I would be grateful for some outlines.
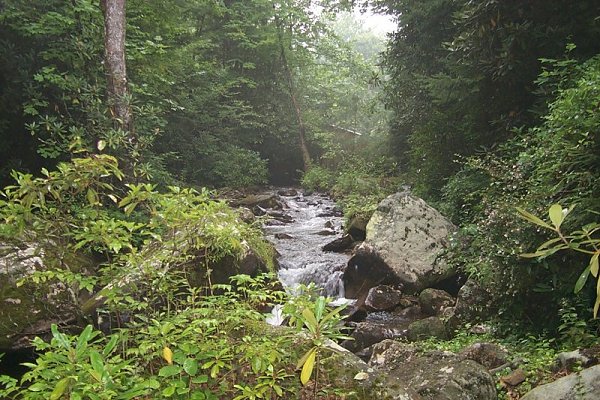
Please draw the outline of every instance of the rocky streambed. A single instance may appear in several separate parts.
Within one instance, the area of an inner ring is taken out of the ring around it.
[[[307,195],[296,189],[282,189],[253,198],[262,202],[247,204],[254,214],[270,216],[263,229],[280,254],[280,279],[285,286],[293,290],[297,285],[313,283],[329,296],[353,298],[346,321],[352,339],[341,343],[346,350],[331,368],[338,369],[340,374],[359,379],[358,385],[372,396],[383,399],[490,400],[498,398],[497,386],[504,386],[509,393],[526,379],[519,365],[523,361],[513,358],[506,349],[494,343],[478,342],[455,353],[440,351],[423,351],[419,346],[419,341],[430,338],[442,340],[451,338],[458,327],[471,324],[473,333],[488,333],[490,328],[476,323],[487,318],[493,310],[488,293],[473,280],[468,280],[449,266],[443,258],[457,228],[422,200],[406,192],[392,195],[380,203],[376,212],[362,232],[356,227],[344,227],[340,212],[326,195],[315,194]],[[524,399],[596,399],[600,396],[600,375],[600,366],[593,366],[598,360],[585,359],[588,369],[548,384],[540,386],[526,395]],[[581,362],[579,351],[557,360],[558,368],[568,369],[567,364]]]

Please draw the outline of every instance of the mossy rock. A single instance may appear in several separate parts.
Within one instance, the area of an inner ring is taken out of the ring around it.
[[[77,295],[75,288],[69,288],[64,284],[51,281],[36,283],[20,282],[37,271],[45,270],[55,264],[68,265],[71,271],[76,272],[93,266],[93,261],[89,258],[63,252],[64,248],[53,246],[42,247],[31,243],[0,243],[0,349],[16,349],[30,346],[31,338],[48,332],[51,324],[55,322],[73,321],[78,315],[78,300],[73,298],[73,294]],[[61,250],[60,258],[53,250]]]

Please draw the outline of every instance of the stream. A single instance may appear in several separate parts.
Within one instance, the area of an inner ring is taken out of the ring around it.
[[[268,221],[264,228],[267,238],[273,243],[280,254],[279,261],[280,265],[279,276],[280,280],[287,289],[292,291],[300,285],[307,285],[312,282],[327,296],[337,298],[344,297],[344,289],[342,279],[343,271],[350,257],[349,254],[325,252],[321,249],[324,245],[341,236],[343,232],[343,217],[331,199],[321,194],[303,195],[299,190],[296,196],[280,196],[284,207],[283,212],[293,219],[288,223],[282,223],[276,220]]]

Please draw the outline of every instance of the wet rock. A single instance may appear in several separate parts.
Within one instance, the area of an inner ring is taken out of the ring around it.
[[[384,284],[402,284],[404,293],[416,293],[456,274],[441,256],[448,243],[449,235],[456,230],[455,226],[421,199],[408,194],[397,193],[382,201],[368,223],[365,242],[357,249],[356,253],[350,261],[345,275],[346,291],[359,296],[358,292],[369,289],[376,282]]]
[[[293,197],[298,195],[298,191],[296,189],[290,188],[286,188],[288,189],[282,189],[278,190],[277,194],[281,196],[288,197]]]
[[[367,316],[367,312],[364,308],[356,306],[351,306],[353,307],[348,307],[343,310],[342,311],[342,315],[343,315],[347,316],[344,319],[346,323],[353,322],[360,322],[364,321]]]
[[[284,223],[290,223],[294,221],[293,217],[283,212],[279,211],[270,210],[265,214],[269,217],[277,220]]]
[[[342,343],[343,347],[355,353],[386,339],[396,339],[405,337],[406,335],[407,322],[405,321],[394,320],[382,321],[371,321],[367,320],[355,324],[355,328],[350,336],[353,340],[347,340]]]
[[[390,286],[384,285],[380,285],[370,289],[365,300],[365,305],[369,310],[376,311],[383,311],[392,309],[399,305],[402,295],[401,291]]]
[[[338,233],[334,230],[330,229],[324,229],[322,230],[317,232],[316,234],[322,236],[328,236],[335,235]]]
[[[361,241],[365,240],[366,236],[366,231],[367,225],[369,221],[366,217],[362,216],[354,216],[350,221],[346,230],[351,237],[356,241]]]
[[[289,234],[285,233],[276,233],[274,236],[276,239],[285,240],[293,239],[293,236]]]
[[[325,209],[327,210],[318,214],[317,213],[317,217],[341,217],[343,216],[343,212],[338,208],[336,207],[332,207],[334,208]]]
[[[404,387],[412,388],[422,399],[441,400],[497,400],[495,381],[485,368],[472,360],[465,360],[452,353],[437,351],[421,354],[417,351],[416,347],[409,344],[390,341],[386,341],[374,346],[372,358],[369,363],[376,371],[385,371],[389,376],[393,377]]]
[[[494,343],[475,343],[463,349],[459,352],[459,356],[475,361],[490,370],[501,366],[509,362],[509,355],[506,349]]]
[[[282,208],[281,204],[274,193],[268,193],[262,194],[250,195],[244,198],[237,200],[232,201],[232,205],[237,206],[243,206],[252,209],[257,206],[264,209]]]
[[[324,227],[330,229],[334,229],[335,227],[334,223],[330,220],[328,221],[324,224]]]
[[[533,389],[520,399],[524,400],[596,400],[600,398],[600,366],[593,366],[580,372],[571,374],[557,380],[551,383],[539,386]]]
[[[429,338],[437,338],[442,340],[447,339],[448,335],[447,336],[446,328],[442,320],[437,317],[430,317],[412,322],[408,327],[407,336],[410,341],[417,341]]]
[[[252,207],[251,212],[256,216],[263,216],[267,214],[267,210],[266,209],[262,207],[257,205],[257,206]]]
[[[406,307],[397,309],[393,311],[393,314],[401,318],[412,320],[422,319],[425,316],[422,311],[420,306],[417,304],[413,304]],[[404,296],[401,300],[401,302],[405,301],[406,299]]]
[[[339,252],[343,252],[351,248],[354,242],[350,235],[346,234],[340,238],[338,238],[328,243],[322,247],[322,251]]]
[[[442,290],[428,288],[423,290],[419,295],[419,302],[423,311],[424,312],[429,315],[439,316],[442,310],[445,308],[454,306],[455,300],[451,295],[446,292]]]

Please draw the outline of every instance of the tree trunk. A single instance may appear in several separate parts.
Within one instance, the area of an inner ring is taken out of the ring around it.
[[[130,145],[134,145],[135,137],[132,132],[132,119],[129,105],[125,53],[125,36],[126,30],[125,7],[126,0],[101,0],[101,6],[104,17],[104,35],[105,57],[105,65],[107,77],[107,88],[111,114],[118,127],[129,133],[129,139]]]
[[[301,108],[297,100],[295,87],[292,73],[288,63],[283,42],[283,38],[282,29],[278,19],[277,23],[281,57],[282,62],[287,78],[290,96],[295,112],[299,128],[299,138],[300,146],[303,162],[303,168],[305,172],[309,169],[311,162],[310,152],[306,143],[306,131]]]

